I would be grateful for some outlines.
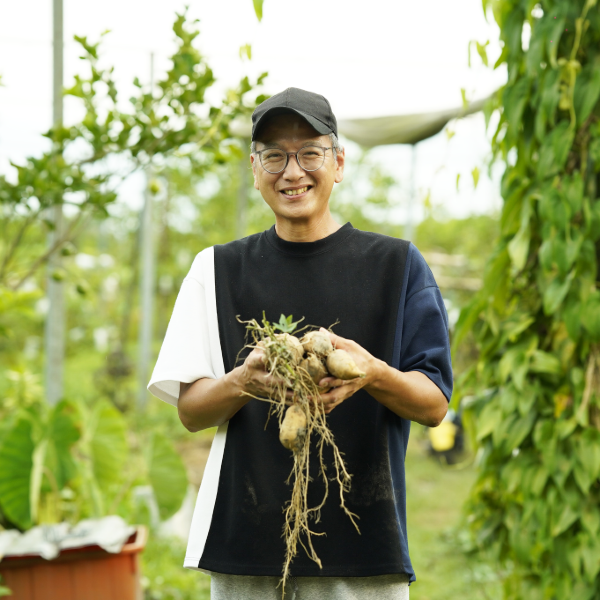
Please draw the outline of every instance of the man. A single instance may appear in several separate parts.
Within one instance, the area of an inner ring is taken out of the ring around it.
[[[359,516],[360,536],[331,493],[315,531],[327,534],[312,539],[322,570],[301,551],[292,563],[288,594],[297,600],[405,599],[415,575],[409,558],[406,528],[404,461],[411,420],[434,427],[444,419],[452,390],[447,318],[441,294],[421,254],[408,242],[338,224],[329,211],[329,200],[334,184],[343,181],[345,154],[337,139],[337,123],[328,101],[319,95],[291,87],[260,104],[253,115],[251,160],[255,186],[274,213],[276,224],[267,231],[200,251],[182,285],[148,390],[158,397],[177,406],[181,421],[190,432],[218,426],[195,509],[184,567],[210,572],[212,600],[268,600],[282,597],[277,587],[284,558],[283,509],[292,489],[286,483],[292,464],[291,453],[280,446],[276,419],[267,420],[269,404],[241,395],[243,391],[264,398],[275,383],[264,367],[262,349],[245,350],[237,364],[236,358],[244,343],[245,328],[235,318],[278,320],[281,314],[305,317],[302,325],[328,326],[339,320],[331,339],[334,345],[349,352],[366,377],[347,382],[328,376],[319,383],[331,389],[321,395],[328,421],[353,480],[346,502],[348,509]],[[310,483],[313,506],[324,488],[317,477]]]

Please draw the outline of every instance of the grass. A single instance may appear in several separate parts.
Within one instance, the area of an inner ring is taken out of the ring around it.
[[[488,566],[462,553],[454,541],[453,530],[460,524],[461,510],[475,477],[475,471],[472,464],[449,467],[428,456],[425,449],[425,429],[413,423],[406,461],[407,509],[407,523],[410,555],[417,579],[410,587],[410,600],[442,600],[448,598],[459,598],[463,600],[499,600],[501,596],[501,587],[496,575]]]
[[[501,600],[500,582],[490,568],[461,552],[450,533],[460,522],[461,510],[475,477],[474,466],[468,465],[457,468],[445,466],[428,456],[424,447],[425,429],[413,423],[406,463],[407,491],[407,516],[410,552],[417,579],[410,587],[410,600],[445,600],[450,597],[465,600]],[[210,600],[210,577],[199,572],[191,571],[182,567],[186,547],[179,539],[167,540],[151,535],[147,547],[141,555],[145,600]]]
[[[144,600],[210,600],[210,577],[202,573],[182,568],[185,552],[185,545],[179,539],[162,539],[155,535],[150,535],[148,542],[141,556],[142,584],[144,591]]]

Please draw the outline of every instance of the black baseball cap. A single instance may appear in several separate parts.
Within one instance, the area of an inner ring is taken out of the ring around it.
[[[316,131],[322,135],[333,133],[337,136],[337,122],[328,101],[324,96],[297,88],[291,87],[262,102],[254,111],[252,117],[252,141],[255,141],[259,130],[269,117],[290,112],[295,113],[304,118]]]

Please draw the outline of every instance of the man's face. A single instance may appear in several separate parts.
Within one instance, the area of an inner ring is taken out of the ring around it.
[[[334,184],[343,180],[344,153],[337,152],[337,162],[333,157],[333,151],[330,149],[325,152],[325,161],[322,167],[315,171],[304,171],[298,164],[294,156],[290,156],[286,167],[281,173],[271,174],[261,166],[259,155],[252,155],[251,159],[254,177],[254,187],[259,190],[264,199],[278,217],[295,221],[307,221],[325,213],[328,208],[328,202]],[[328,135],[320,135],[302,118],[293,114],[284,114],[273,117],[264,125],[256,145],[257,152],[268,147],[275,147],[287,152],[295,152],[308,145],[316,145],[328,148],[332,145]]]

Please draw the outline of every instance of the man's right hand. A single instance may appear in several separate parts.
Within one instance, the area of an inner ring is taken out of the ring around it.
[[[244,362],[239,368],[238,381],[242,391],[258,397],[267,397],[273,394],[278,385],[284,384],[284,380],[280,377],[271,374],[267,371],[266,364],[266,354],[263,348],[257,347],[252,350]],[[290,391],[287,395],[291,395]]]

